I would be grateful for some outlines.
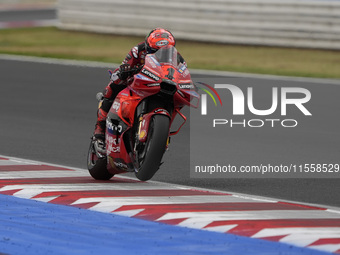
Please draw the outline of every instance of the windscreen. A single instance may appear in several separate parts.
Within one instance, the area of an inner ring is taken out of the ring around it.
[[[156,58],[159,63],[163,63],[170,64],[176,67],[177,67],[178,63],[177,56],[178,58],[177,50],[176,48],[172,46],[167,46],[169,47],[164,47],[160,49],[155,53],[154,57]]]

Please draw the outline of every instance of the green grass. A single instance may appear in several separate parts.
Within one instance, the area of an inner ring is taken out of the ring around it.
[[[340,78],[340,51],[334,51],[310,49],[294,49],[274,47],[245,46],[192,42],[177,40],[177,48],[186,60],[190,68],[231,71],[253,73],[281,75],[308,77],[333,78]],[[52,27],[45,28],[33,28],[0,30],[0,53],[69,59],[86,60],[119,63],[124,59],[128,51],[136,44],[144,39],[143,37],[134,37],[98,34],[60,30]]]

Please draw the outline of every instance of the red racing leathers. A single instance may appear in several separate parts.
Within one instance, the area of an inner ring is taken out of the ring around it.
[[[110,108],[115,98],[121,90],[127,87],[127,80],[123,80],[119,79],[114,80],[110,80],[109,84],[106,87],[103,94],[103,101],[101,106],[97,112],[97,120],[95,129],[94,134],[95,138],[104,139],[106,120],[107,115]],[[136,46],[132,48],[123,61],[121,66],[125,66],[127,65],[131,68],[144,65],[145,57],[147,53],[146,51],[145,42],[143,41]],[[179,62],[186,64],[182,56],[179,53],[178,58]],[[118,68],[113,72],[116,73],[121,68]]]

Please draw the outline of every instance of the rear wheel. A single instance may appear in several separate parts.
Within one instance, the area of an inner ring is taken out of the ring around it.
[[[147,140],[144,145],[139,147],[137,156],[138,166],[135,170],[135,174],[138,179],[144,181],[151,179],[156,172],[159,168],[162,158],[166,148],[167,138],[168,140],[170,120],[167,116],[163,115],[154,115],[151,120],[149,127],[148,136]]]
[[[108,180],[114,176],[114,174],[111,174],[107,169],[107,158],[99,158],[96,153],[94,146],[94,141],[91,141],[88,153],[87,163],[89,172],[92,177],[97,180]]]

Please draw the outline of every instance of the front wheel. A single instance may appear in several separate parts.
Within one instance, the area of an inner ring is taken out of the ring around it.
[[[138,179],[142,181],[146,181],[152,178],[159,168],[162,158],[166,148],[166,145],[169,133],[170,120],[167,116],[163,115],[154,115],[151,120],[149,127],[148,136],[146,143],[142,147],[138,153],[139,155],[143,155],[141,158],[137,157],[138,162],[138,166],[135,170],[135,174]]]
[[[90,147],[88,152],[87,163],[89,172],[92,177],[97,180],[107,180],[111,179],[114,175],[108,172],[107,167],[107,161],[106,157],[104,158],[98,158],[94,146],[94,142],[95,141],[91,140]]]

